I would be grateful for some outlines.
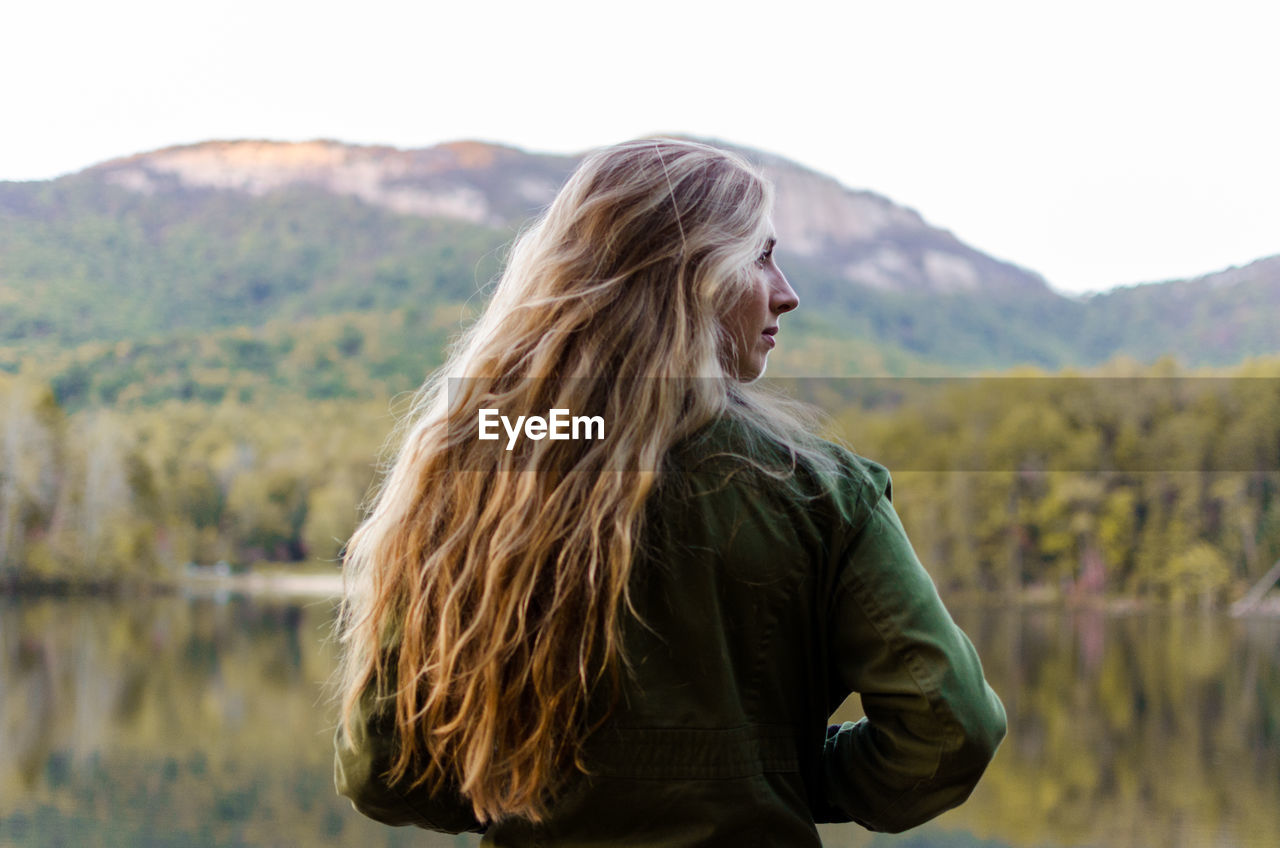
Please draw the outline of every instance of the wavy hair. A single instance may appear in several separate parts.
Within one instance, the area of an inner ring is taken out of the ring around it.
[[[584,764],[582,745],[614,702],[626,664],[621,628],[632,609],[628,589],[647,502],[671,447],[719,417],[738,417],[762,438],[823,463],[806,421],[728,372],[736,358],[720,319],[751,287],[751,269],[770,235],[771,188],[754,167],[735,154],[696,142],[656,138],[628,142],[587,155],[542,217],[518,238],[485,312],[455,346],[445,367],[426,382],[405,422],[399,449],[362,524],[348,543],[344,564],[345,593],[337,627],[342,653],[336,684],[348,737],[361,698],[372,688],[380,708],[393,713],[398,745],[387,778],[461,791],[482,822],[514,815],[540,821],[557,789]],[[592,441],[526,441],[516,450],[477,438],[476,410],[485,407],[525,414],[565,409],[604,417],[605,437]]]

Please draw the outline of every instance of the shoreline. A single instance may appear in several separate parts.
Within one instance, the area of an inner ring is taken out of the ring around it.
[[[43,596],[85,596],[144,597],[157,594],[179,594],[198,597],[231,594],[268,598],[338,599],[342,594],[343,580],[341,572],[292,574],[273,569],[265,572],[225,573],[192,573],[177,575],[168,580],[141,581],[124,584],[49,582],[0,584],[0,597]],[[1071,612],[1098,612],[1108,616],[1150,612],[1214,613],[1237,619],[1280,618],[1280,592],[1243,609],[1234,604],[1171,606],[1143,599],[1120,597],[1064,597],[1033,589],[1011,597],[997,592],[987,595],[963,592],[944,596],[949,607],[957,610],[998,606],[1016,607],[1023,610],[1050,609]]]
[[[339,597],[342,592],[342,575],[338,573],[328,574],[308,574],[262,573],[249,572],[244,574],[216,575],[186,575],[170,584],[177,590],[190,594],[240,593],[248,595],[275,597],[286,596],[318,598]]]
[[[133,580],[121,582],[91,582],[60,580],[13,580],[0,583],[0,598],[43,597],[90,597],[124,599],[141,599],[160,596],[180,595],[200,597],[227,594],[239,594],[256,597],[338,598],[342,593],[342,575],[338,573],[309,573],[291,574],[274,570],[269,572],[177,574],[167,579]]]

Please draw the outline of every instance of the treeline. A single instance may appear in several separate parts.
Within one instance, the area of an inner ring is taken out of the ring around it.
[[[51,386],[59,406],[69,413],[102,406],[125,411],[172,401],[218,404],[227,401],[249,404],[273,403],[286,396],[307,401],[372,399],[414,390],[428,372],[443,363],[444,350],[481,305],[477,302],[449,302],[427,308],[407,307],[378,312],[348,312],[296,321],[272,320],[260,326],[231,328],[195,334],[185,330],[140,340],[101,341],[35,352],[29,348],[0,346],[0,372],[20,373]],[[800,315],[788,326],[785,355],[770,365],[770,374],[888,374],[935,371],[926,361],[857,337],[849,338],[849,329],[821,315]]]
[[[0,348],[0,371],[20,372],[50,385],[59,406],[69,412],[102,407],[125,411],[175,401],[212,405],[228,402],[269,406],[285,396],[305,401],[366,400],[416,389],[425,372],[441,364],[444,350],[467,309],[464,304],[425,310],[406,308],[379,313],[346,313],[292,322],[276,320],[259,327],[240,327],[201,334],[181,333],[140,341],[92,342],[39,355],[13,348]]]
[[[1218,605],[1238,598],[1280,555],[1280,362],[1260,360],[1218,377],[1187,377],[1167,361],[1146,367],[1120,364],[1086,375],[1025,374],[988,379],[800,381],[799,391],[832,412],[838,436],[895,472],[895,499],[918,551],[940,585],[951,592],[1127,597],[1161,602]],[[375,460],[395,422],[392,408],[407,397],[393,380],[366,385],[349,378],[336,395],[274,391],[271,375],[224,364],[226,391],[123,408],[91,406],[67,413],[50,383],[0,375],[0,578],[10,584],[32,581],[107,583],[164,578],[184,563],[318,562],[335,558],[375,477]],[[326,330],[370,355],[383,343],[376,328],[337,318]],[[254,350],[254,336],[230,334],[187,343],[215,360]],[[340,375],[341,348],[325,342],[312,350],[301,344],[271,367],[288,369],[291,355],[304,364],[326,350]],[[103,355],[142,355],[135,346]],[[406,315],[398,333],[420,326]]]
[[[1280,360],[1258,360],[1223,374],[1187,376],[1167,359],[1147,367],[1119,361],[1089,374],[1024,374],[934,381],[869,381],[871,402],[838,415],[839,432],[858,449],[896,470],[896,499],[918,551],[940,582],[958,591],[1017,593],[1033,588],[1052,596],[1120,596],[1176,603],[1219,604],[1241,596],[1280,555]]]
[[[65,415],[49,387],[0,375],[0,583],[124,584],[169,579],[187,562],[248,564],[265,560],[301,562],[332,559],[355,524],[358,506],[374,477],[376,456],[394,422],[387,397],[361,403],[294,400],[250,406],[229,398],[217,404],[170,402],[125,413],[101,408]]]

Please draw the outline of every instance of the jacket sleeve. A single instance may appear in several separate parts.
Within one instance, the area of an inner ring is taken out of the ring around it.
[[[373,699],[370,693],[361,699],[359,715],[355,716],[353,738],[349,738],[340,724],[335,733],[335,783],[338,793],[350,799],[354,808],[365,816],[389,825],[413,825],[438,832],[457,833],[468,831],[483,832],[484,828],[474,814],[471,804],[455,791],[432,793],[425,784],[412,788],[409,780],[393,784],[385,779],[394,754],[394,729],[390,714],[376,714],[371,707]]]
[[[866,521],[843,548],[832,608],[830,657],[832,681],[842,695],[859,692],[866,718],[828,728],[821,763],[826,809],[814,810],[818,821],[854,821],[871,830],[897,832],[911,828],[963,802],[969,796],[1006,733],[1006,717],[1003,706],[985,680],[976,651],[944,607],[931,580],[914,553],[888,495],[886,486]]]

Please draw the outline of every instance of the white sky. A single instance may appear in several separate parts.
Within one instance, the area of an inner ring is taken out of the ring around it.
[[[570,152],[655,132],[683,132],[769,150],[904,204],[981,250],[1038,271],[1060,290],[1080,291],[1205,273],[1280,252],[1280,44],[1280,4],[1253,0],[1064,3],[922,0],[743,2],[564,0],[509,2],[223,0],[201,3],[166,0],[7,2],[0,19],[0,180],[45,179],[121,155],[214,138],[335,139],[412,148],[465,137],[502,142],[532,150]]]

